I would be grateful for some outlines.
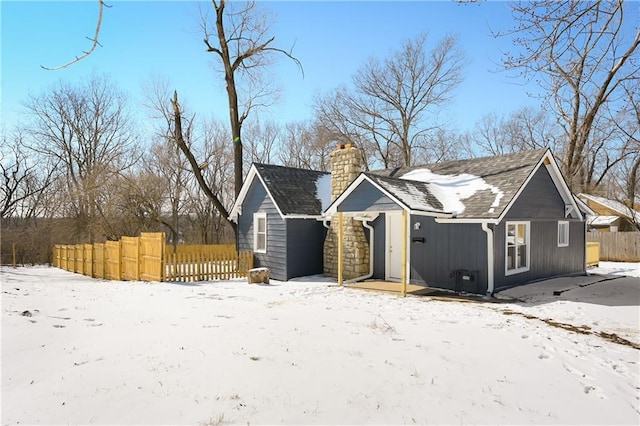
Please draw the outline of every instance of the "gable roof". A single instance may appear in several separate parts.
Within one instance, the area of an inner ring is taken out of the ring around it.
[[[321,216],[323,209],[328,206],[331,194],[330,173],[282,166],[253,163],[245,181],[229,215],[231,220],[237,221],[237,217],[241,212],[242,204],[253,182],[257,178],[264,188],[282,217],[305,216]]]
[[[610,226],[618,220],[621,218],[618,216],[610,215],[606,215],[604,216],[594,216],[588,220],[588,224],[592,226]]]
[[[387,194],[411,210],[417,210],[441,213],[445,213],[442,204],[431,192],[428,184],[423,182],[396,178],[392,178],[372,173],[363,173],[364,176],[372,183],[379,188],[383,188]]]
[[[571,212],[577,217],[581,217],[581,212],[573,196],[569,190],[549,149],[539,149],[514,154],[457,161],[451,161],[422,166],[380,170],[366,174],[367,180],[375,182],[376,186],[384,192],[395,195],[395,201],[407,209],[435,213],[446,213],[459,219],[500,221],[538,169],[542,166],[546,167],[558,191]],[[333,215],[339,205],[361,180],[356,179],[332,205],[326,212]],[[409,193],[416,195],[410,190],[420,188],[425,191],[425,199],[408,198]],[[414,184],[404,186],[406,195],[397,189],[401,186],[400,179]]]
[[[588,194],[582,193],[577,196],[586,201],[590,201],[598,204],[612,212],[616,213],[621,216],[623,216],[637,223],[640,223],[640,212],[631,209],[631,208],[620,202],[615,200],[611,200],[606,198]],[[595,212],[596,216],[599,213]]]

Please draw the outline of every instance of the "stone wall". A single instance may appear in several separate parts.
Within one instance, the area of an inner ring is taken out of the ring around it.
[[[369,272],[369,246],[366,239],[364,227],[361,222],[348,217],[343,217],[343,279],[349,279],[365,275]],[[332,180],[332,200],[333,202],[362,171],[362,156],[360,150],[349,144],[345,146],[339,146],[337,151],[330,153]],[[324,274],[328,276],[337,277],[338,267],[338,221],[336,216],[333,216],[324,244]]]

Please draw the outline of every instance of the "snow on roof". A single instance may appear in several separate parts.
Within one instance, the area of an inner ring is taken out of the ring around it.
[[[449,175],[442,175],[431,172],[429,169],[423,168],[413,170],[401,176],[401,179],[417,181],[427,183],[430,191],[443,205],[443,210],[457,214],[461,213],[465,210],[465,206],[462,201],[471,197],[478,191],[486,190],[490,190],[495,196],[494,202],[492,203],[488,212],[493,213],[495,208],[499,206],[500,201],[505,193],[495,186],[489,184],[481,177],[469,174]]]
[[[324,212],[328,208],[331,203],[331,174],[323,174],[325,175],[320,175],[316,181],[316,198],[320,201],[322,206],[321,211]]]
[[[594,195],[581,193],[579,196],[584,198],[589,199],[626,217],[632,218],[635,222],[640,223],[640,212],[633,210],[621,202]]]
[[[430,189],[426,183],[418,181],[405,179],[385,177],[367,173],[367,177],[383,187],[401,202],[411,209],[416,210],[436,212],[444,213],[443,206],[436,196],[431,193]]]
[[[596,216],[594,217],[588,221],[589,225],[596,226],[609,226],[614,222],[619,219],[619,216]]]

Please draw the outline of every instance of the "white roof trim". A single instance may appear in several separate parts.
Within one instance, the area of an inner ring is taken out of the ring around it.
[[[323,215],[314,215],[296,214],[288,214],[283,216],[284,219],[321,219]]]
[[[372,185],[404,210],[410,211],[408,206],[407,206],[387,191],[381,187],[375,182],[369,178],[362,172],[352,183],[347,186],[347,187],[337,199],[333,201],[323,214],[323,216],[332,216],[337,213],[337,208],[345,199],[349,195],[364,181],[368,181]]]
[[[597,214],[594,210],[590,208],[586,202],[580,198],[580,195],[576,196],[574,193],[574,199],[579,207],[583,214],[586,213],[587,216],[591,215],[592,216],[596,216]]]
[[[408,212],[412,215],[419,216],[424,216],[433,217],[437,220],[443,219],[446,220],[454,216],[453,215],[452,213],[447,213],[433,212],[417,210],[411,210]]]
[[[484,223],[491,224],[496,224],[499,222],[498,219],[494,219],[472,218],[460,218],[447,217],[443,218],[435,218],[436,223],[457,223],[476,224],[480,224]]]
[[[497,223],[503,220],[541,166],[545,164],[545,160],[549,160],[549,164],[546,167],[551,177],[554,184],[565,204],[565,206],[570,205],[574,207],[573,211],[577,214],[579,219],[584,220],[583,216],[574,198],[565,181],[554,157],[548,148],[532,171],[508,204],[505,207],[502,213],[494,222]]]
[[[257,176],[270,199],[280,215],[284,220],[284,216],[275,201],[264,181],[258,172],[254,164],[253,163],[245,180],[238,196],[229,214],[229,220],[233,221],[237,223],[238,215],[241,214],[241,208],[245,198],[252,183],[256,176]]]
[[[402,202],[400,200],[363,173],[361,173],[347,188],[327,209],[324,214],[326,216],[333,216],[337,211],[338,205],[342,203],[346,197],[350,194],[365,180],[367,181],[402,209],[408,211],[410,214],[435,217],[451,217],[452,213],[434,212],[418,210],[413,210],[408,206]],[[360,214],[364,212],[352,212]]]
[[[619,216],[609,215],[606,215],[602,216],[595,216],[591,218],[588,220],[588,224],[592,226],[609,226],[614,222],[620,219],[620,217]]]

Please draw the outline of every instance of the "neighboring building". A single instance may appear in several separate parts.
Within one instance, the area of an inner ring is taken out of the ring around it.
[[[569,190],[550,151],[538,150],[509,155],[440,163],[434,165],[361,173],[362,155],[358,149],[342,145],[332,155],[332,188],[329,192],[329,174],[276,166],[254,165],[230,216],[239,224],[239,248],[256,250],[256,263],[271,268],[273,278],[284,279],[323,272],[334,277],[337,272],[338,230],[337,213],[342,213],[343,277],[348,280],[372,279],[398,281],[404,274],[412,284],[482,294],[552,276],[585,273],[585,219],[577,202]],[[402,262],[403,229],[407,229],[406,264]],[[255,228],[261,226],[261,216],[266,226],[265,237]],[[323,228],[323,223],[331,222],[329,229]]]
[[[593,195],[581,193],[577,196],[590,207],[595,214],[587,216],[588,229],[591,231],[604,232],[631,232],[639,230],[640,222],[640,212],[634,210],[620,202]]]
[[[326,232],[322,222],[322,212],[330,203],[330,192],[331,178],[329,173],[280,166],[253,164],[230,214],[230,218],[238,224],[238,250],[253,250],[255,266],[269,267],[271,278],[284,281],[297,277],[323,273],[323,243]]]

